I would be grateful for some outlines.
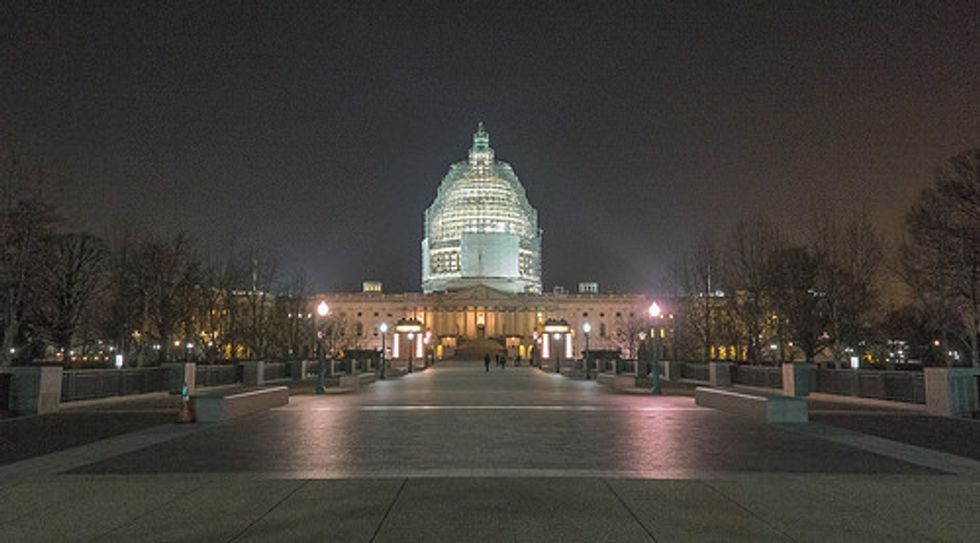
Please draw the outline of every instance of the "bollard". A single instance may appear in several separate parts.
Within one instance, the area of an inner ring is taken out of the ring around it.
[[[177,423],[183,424],[196,422],[190,406],[189,392],[189,388],[185,380],[182,385],[181,390],[181,405]]]

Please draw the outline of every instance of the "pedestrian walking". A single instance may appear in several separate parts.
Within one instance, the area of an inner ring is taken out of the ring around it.
[[[490,363],[490,358],[489,353],[486,353],[484,359],[485,371],[489,373]]]
[[[518,354],[515,354],[514,361],[514,365],[515,367],[519,367],[521,359],[519,352]]]

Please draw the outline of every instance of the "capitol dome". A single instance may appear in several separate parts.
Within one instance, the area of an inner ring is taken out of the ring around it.
[[[456,290],[482,284],[505,292],[518,293],[541,293],[541,232],[538,227],[537,212],[529,203],[524,189],[510,165],[496,160],[482,121],[475,134],[467,161],[453,164],[440,185],[435,199],[425,214],[424,238],[422,242],[422,287],[424,292]]]

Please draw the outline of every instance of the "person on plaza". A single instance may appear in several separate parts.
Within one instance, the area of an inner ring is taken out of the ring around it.
[[[514,365],[515,367],[519,367],[521,359],[520,355],[521,354],[517,353],[514,358]]]
[[[499,364],[501,369],[504,369],[506,364],[506,356],[504,355],[498,355]]]
[[[485,371],[489,373],[490,363],[490,358],[489,353],[486,353],[484,359]]]

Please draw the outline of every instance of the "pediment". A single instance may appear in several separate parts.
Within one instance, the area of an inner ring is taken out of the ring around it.
[[[448,301],[467,300],[513,300],[516,295],[498,290],[485,285],[476,285],[471,287],[450,291],[442,295],[444,300]]]

